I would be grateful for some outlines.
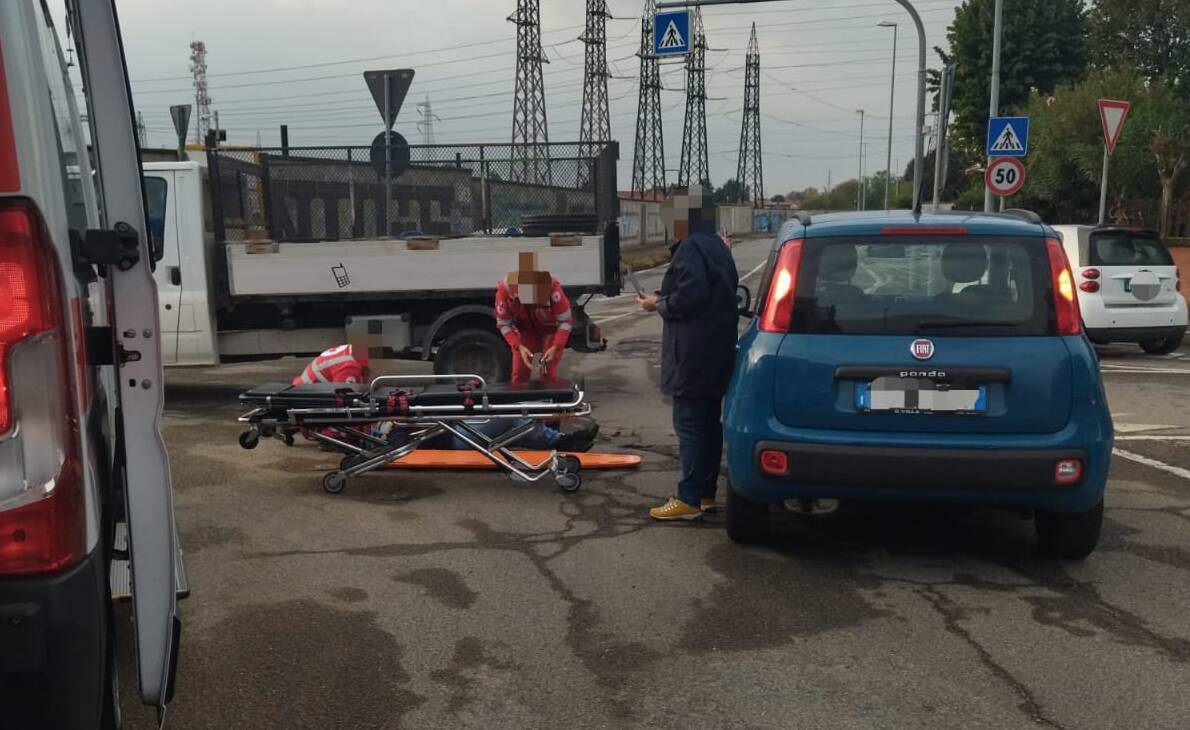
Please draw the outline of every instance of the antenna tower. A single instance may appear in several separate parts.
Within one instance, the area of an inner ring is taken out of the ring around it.
[[[685,187],[699,184],[710,187],[706,119],[705,63],[707,46],[701,10],[696,6],[693,12],[692,49],[686,60],[686,106],[682,149],[679,173],[679,186]]]
[[[207,50],[204,41],[192,41],[190,45],[190,70],[193,76],[193,84],[195,92],[195,107],[196,143],[202,145],[210,129],[211,115],[210,106],[211,100],[208,94],[206,54]]]
[[[660,79],[659,60],[653,54],[653,18],[656,11],[656,0],[646,0],[642,17],[642,35],[639,55],[640,61],[640,86],[633,166],[632,193],[639,195],[665,191],[667,187],[666,181],[660,92],[662,88]]]
[[[610,118],[608,100],[607,81],[610,76],[606,58],[606,22],[611,16],[607,9],[607,0],[587,0],[585,33],[578,39],[585,44],[585,59],[583,105],[580,127],[580,157],[587,159],[594,158],[598,151],[594,142],[605,142],[611,139]],[[580,182],[587,182],[588,170],[584,166],[580,171]]]
[[[755,23],[753,23],[745,63],[745,83],[743,117],[739,149],[739,159],[737,173],[737,182],[751,194],[754,207],[763,207],[764,203],[762,156],[760,121],[760,57]],[[746,195],[742,193],[740,202],[746,202]]]
[[[516,13],[507,19],[517,26],[517,66],[513,114],[512,149],[512,179],[521,182],[547,185],[551,183],[545,98],[542,71],[542,63],[549,63],[543,52],[540,35],[540,0],[518,0]]]

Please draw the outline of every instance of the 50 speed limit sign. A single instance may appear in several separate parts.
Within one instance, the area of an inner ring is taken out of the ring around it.
[[[989,165],[985,174],[985,183],[989,190],[996,196],[1005,197],[1016,194],[1022,187],[1025,181],[1025,167],[1018,158],[995,158]]]

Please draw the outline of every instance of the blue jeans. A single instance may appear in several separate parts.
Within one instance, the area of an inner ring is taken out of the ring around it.
[[[713,499],[716,494],[722,456],[723,438],[721,418],[722,400],[718,398],[687,398],[673,397],[673,425],[678,438],[681,476],[678,485],[678,498],[690,506],[698,506],[701,499]]]

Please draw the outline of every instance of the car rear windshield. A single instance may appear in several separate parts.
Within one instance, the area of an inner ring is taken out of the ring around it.
[[[817,334],[924,335],[982,336],[993,335],[1042,335],[1054,332],[1052,294],[1046,249],[1043,239],[974,237],[916,239],[912,237],[876,238],[868,239],[812,239],[805,241],[796,294],[792,331]]]
[[[1172,266],[1173,262],[1171,256],[1159,237],[1152,233],[1121,231],[1093,232],[1090,239],[1089,266]]]

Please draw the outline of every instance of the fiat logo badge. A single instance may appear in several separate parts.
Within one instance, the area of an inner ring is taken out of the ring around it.
[[[923,361],[931,359],[935,353],[935,345],[931,340],[925,339],[917,339],[911,343],[910,350],[913,357]]]

